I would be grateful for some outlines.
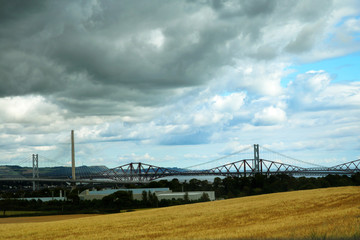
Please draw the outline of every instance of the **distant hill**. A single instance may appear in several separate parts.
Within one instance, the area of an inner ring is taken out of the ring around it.
[[[180,172],[185,172],[189,171],[189,170],[181,168],[173,167],[167,167],[166,169],[175,171]]]
[[[23,167],[15,165],[7,165],[3,166],[0,166],[0,178],[28,178],[32,177],[32,167]],[[39,176],[42,178],[70,178],[72,174],[71,167],[57,166],[59,167],[49,167],[39,168]],[[76,174],[82,176],[88,176],[93,175],[110,169],[105,166],[80,166],[76,168]],[[181,172],[187,171],[187,170],[175,167],[167,168],[167,169],[176,171]]]
[[[18,166],[0,166],[0,178],[23,178],[24,176],[22,175],[23,169],[22,167]]]
[[[10,165],[0,166],[0,178],[29,178],[33,175],[31,167],[25,167]],[[51,167],[39,168],[39,177],[44,178],[67,178],[71,177],[72,173],[71,167],[66,167],[61,166],[57,167]],[[76,167],[75,172],[76,170],[77,175],[84,176],[88,176],[102,172],[109,169],[105,166],[79,166],[81,167]]]

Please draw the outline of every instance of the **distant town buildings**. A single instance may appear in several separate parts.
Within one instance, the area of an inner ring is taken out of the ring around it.
[[[96,190],[92,191],[88,190],[82,191],[79,195],[80,200],[86,200],[101,199],[104,197],[114,193],[118,191],[131,191],[133,195],[133,200],[142,200],[142,194],[145,190],[145,192],[155,193],[159,201],[164,200],[180,199],[184,199],[186,194],[188,195],[188,199],[192,201],[198,200],[202,197],[205,192],[211,201],[215,201],[215,195],[214,191],[201,191],[179,192],[173,192],[168,188],[140,188],[138,189],[108,189],[96,191]]]

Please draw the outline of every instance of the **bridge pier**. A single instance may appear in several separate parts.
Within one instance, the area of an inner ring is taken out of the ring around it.
[[[75,166],[75,152],[74,135],[74,130],[71,130],[71,155],[72,171],[72,181],[74,181],[72,185],[72,189],[75,189],[76,187],[76,181],[75,183],[76,179]]]
[[[254,144],[254,153],[253,166],[254,172],[255,174],[260,172],[259,169],[260,162],[259,153],[259,144]]]
[[[32,157],[32,167],[33,167],[32,171],[33,175],[33,179],[37,178],[38,180],[39,176],[38,161],[38,154],[33,154]],[[35,181],[33,181],[33,191],[38,190],[39,190],[39,182]]]
[[[71,160],[72,164],[72,180],[76,180],[75,169],[75,153],[74,138],[74,130],[71,130],[71,154],[72,162]]]

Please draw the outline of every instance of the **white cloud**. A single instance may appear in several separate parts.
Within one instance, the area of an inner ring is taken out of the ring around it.
[[[51,103],[41,96],[35,96],[32,95],[28,96],[21,96],[0,98],[0,121],[4,123],[29,123],[48,124],[54,121],[58,118],[62,118],[66,111],[62,110],[56,105]]]
[[[330,78],[328,74],[327,74],[322,70],[318,71],[309,71],[305,74],[311,74],[314,76],[311,76],[308,80],[309,87],[313,90],[311,91],[318,91],[322,90],[328,86],[330,82]]]
[[[55,146],[35,146],[34,149],[38,151],[48,151],[55,150],[58,148]]]
[[[256,1],[243,2],[231,1],[174,1],[157,4],[147,4],[91,1],[62,4],[51,2],[44,4],[41,12],[36,4],[19,10],[14,7],[13,15],[19,17],[10,21],[1,21],[0,33],[4,36],[0,44],[1,53],[0,60],[0,142],[7,157],[15,156],[11,151],[26,153],[36,151],[51,152],[51,144],[69,142],[70,129],[75,129],[79,157],[108,162],[121,156],[123,161],[157,161],[159,156],[150,149],[156,145],[176,144],[179,152],[183,151],[182,145],[196,145],[219,144],[219,149],[238,149],[241,145],[262,141],[275,148],[309,149],[313,146],[326,149],[323,143],[329,144],[329,149],[337,149],[336,144],[347,144],[353,146],[357,140],[351,133],[358,130],[360,98],[360,82],[332,82],[332,74],[316,69],[298,75],[287,87],[281,84],[284,77],[289,75],[288,67],[306,62],[310,64],[319,59],[343,55],[360,49],[358,41],[359,25],[359,6],[356,1],[335,0],[333,1],[294,1],[287,4],[278,4],[272,1],[260,4]],[[125,146],[121,151],[114,147],[111,151],[101,146],[89,147],[96,142]],[[134,147],[141,149],[148,145],[147,154],[133,151]],[[204,159],[208,154],[198,153],[199,159]],[[106,157],[100,153],[110,151]],[[332,137],[340,141],[326,140]],[[93,157],[97,152],[102,157]],[[53,151],[60,151],[57,146]]]
[[[233,119],[241,113],[241,109],[244,103],[246,96],[245,92],[235,92],[228,95],[223,96],[219,95],[215,95],[214,97],[210,98],[206,98],[201,101],[199,105],[192,106],[191,109],[200,109],[195,111],[192,115],[193,123],[196,126],[207,126],[215,124],[221,126],[225,124],[229,121]]]
[[[148,153],[143,154],[145,155],[138,155],[134,153],[132,153],[132,154],[120,156],[118,159],[120,163],[140,162],[147,163],[152,162],[156,160],[154,157],[150,156],[150,154]]]
[[[304,74],[299,74],[296,79],[288,85],[288,97],[291,107],[299,110],[299,108],[306,109],[324,109],[344,107],[345,108],[351,108],[360,105],[360,85],[358,82],[336,83],[331,84],[331,76],[326,72],[322,70],[320,71],[309,71]]]
[[[289,99],[291,106],[297,109],[300,108],[310,108],[317,107],[318,102],[322,100],[317,97],[319,97],[319,93],[323,92],[328,86],[330,82],[330,75],[324,71],[320,70],[321,71],[309,71],[304,74],[299,74],[294,81],[290,82],[288,88]]]
[[[255,125],[276,125],[282,123],[287,119],[285,111],[279,108],[278,108],[271,106],[266,108],[265,108],[260,112],[255,113],[254,117],[253,122]]]
[[[222,152],[225,154],[231,154],[236,152],[245,151],[248,149],[250,149],[250,153],[252,150],[252,154],[253,153],[252,149],[253,145],[244,145],[240,143],[242,142],[236,141],[231,141],[233,142],[228,142]]]
[[[256,62],[249,60],[247,61],[243,60],[239,60],[236,65],[235,69],[229,68],[224,72],[225,76],[222,78],[228,83],[228,88],[233,89],[245,89],[251,93],[260,94],[260,95],[277,96],[282,94],[283,90],[281,86],[281,78],[285,76],[289,73],[285,69],[288,65],[288,63],[275,61],[271,62]]]
[[[239,93],[231,93],[230,95],[226,96],[222,96],[216,95],[212,100],[212,105],[213,109],[218,111],[221,112],[227,112],[236,114],[237,110],[238,112],[242,106],[243,106],[246,95],[243,91]]]
[[[360,19],[354,18],[350,18],[352,19],[348,19],[344,24],[344,26],[349,30],[347,31],[354,32],[360,32]]]
[[[155,46],[155,47],[159,49],[160,48],[163,46],[166,39],[161,29],[157,29],[150,31],[149,38],[150,45],[151,44]]]
[[[317,98],[317,100],[322,102],[325,105],[331,107],[337,106],[338,107],[359,107],[360,105],[360,83],[358,82],[351,82],[353,83],[343,84],[339,83],[331,85],[327,87],[321,92]]]

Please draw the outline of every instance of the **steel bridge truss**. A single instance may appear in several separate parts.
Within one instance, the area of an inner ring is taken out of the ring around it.
[[[190,170],[178,171],[170,169],[147,164],[139,162],[127,164],[98,173],[86,176],[80,176],[75,179],[79,181],[98,182],[134,183],[143,183],[148,182],[165,177],[174,176],[193,176],[191,177],[208,175],[215,176],[235,176],[242,177],[253,176],[256,174],[270,175],[277,174],[285,174],[302,176],[309,175],[316,176],[332,174],[345,175],[351,175],[356,173],[360,173],[360,159],[327,168],[305,168],[279,162],[262,159],[245,159],[230,163],[206,170]],[[48,181],[52,179],[40,179],[32,177],[31,181]],[[57,179],[63,181],[73,181],[70,179]],[[13,179],[4,179],[8,181]],[[24,180],[26,178],[18,180]]]
[[[254,143],[254,159],[243,159],[213,168],[206,170],[183,170],[179,171],[138,162],[126,164],[115,168],[109,169],[105,171],[83,175],[69,179],[51,179],[39,178],[38,158],[38,154],[33,154],[33,178],[0,178],[0,181],[9,181],[13,180],[18,181],[34,181],[34,190],[38,181],[53,181],[86,182],[102,182],[140,183],[149,182],[160,178],[172,176],[202,176],[206,175],[219,176],[237,176],[241,177],[252,176],[256,174],[270,175],[275,174],[285,174],[303,176],[308,175],[317,176],[333,174],[342,175],[351,175],[356,173],[360,173],[360,159],[330,167],[321,167],[305,168],[280,162],[277,162],[264,159],[260,159],[259,152],[259,145]],[[286,158],[306,163],[306,162],[294,159],[270,150],[272,152]],[[318,167],[319,165],[309,163]],[[201,163],[194,166],[201,166]],[[215,160],[224,159],[224,157]]]
[[[97,177],[111,179],[118,182],[147,182],[169,176],[195,176],[208,175],[231,176],[237,176],[241,177],[252,176],[256,174],[270,175],[277,174],[302,175],[316,175],[339,174],[352,174],[360,172],[360,159],[328,168],[305,168],[293,165],[263,159],[259,159],[257,164],[254,163],[254,159],[244,159],[206,170],[198,171],[186,171],[182,172],[146,164],[140,162],[127,164],[108,170],[97,175]]]
[[[360,159],[353,161],[338,165],[335,166],[331,168],[333,170],[349,172],[354,172],[352,173],[359,172],[360,172]]]
[[[285,173],[283,174],[291,174],[298,173],[305,170],[303,168],[292,165],[261,159],[259,159],[258,165],[254,163],[254,159],[246,159],[231,163],[230,163],[217,167],[213,168],[208,171],[214,174],[228,176],[251,176],[257,173],[265,174],[265,175]]]
[[[331,167],[327,168],[326,167],[320,168],[322,167],[316,168],[308,168],[304,169],[301,173],[305,175],[313,175],[317,173],[319,175],[335,174],[342,175],[349,175],[354,174],[360,172],[360,159],[359,159],[349,162],[348,162]]]
[[[140,162],[135,163],[131,163],[127,164],[99,173],[95,178],[106,178],[114,180],[120,182],[148,182],[163,177],[177,175],[178,173],[177,171],[168,169],[167,168],[159,167],[152,165],[145,164]]]

